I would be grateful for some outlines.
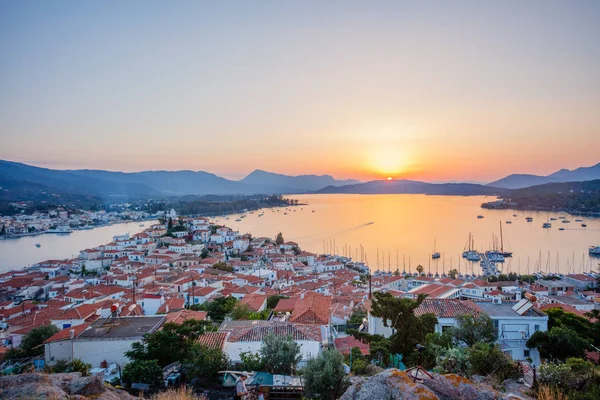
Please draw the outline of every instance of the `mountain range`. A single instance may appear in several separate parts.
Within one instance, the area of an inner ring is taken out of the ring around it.
[[[542,176],[529,174],[513,174],[499,180],[490,183],[486,186],[509,189],[517,189],[549,183],[562,182],[568,182],[587,181],[600,179],[600,163],[589,167],[582,167],[572,170],[562,169],[552,174],[546,176]]]
[[[128,173],[99,170],[56,170],[37,167],[15,162],[0,160],[0,186],[5,190],[16,187],[23,189],[28,185],[38,193],[45,191],[49,193],[131,197],[150,196],[172,196],[218,194],[257,194],[283,193],[290,194],[311,192],[329,186],[353,184],[360,182],[355,180],[337,180],[329,175],[310,175],[290,176],[257,170],[239,181],[229,180],[204,171],[148,171]],[[21,194],[25,195],[26,191],[21,190]]]
[[[308,175],[292,176],[257,170],[240,180],[230,180],[208,172],[184,170],[180,171],[148,171],[127,173],[101,170],[56,170],[38,167],[20,163],[0,160],[0,201],[16,201],[41,200],[55,196],[66,198],[76,196],[91,196],[95,198],[126,198],[181,196],[271,194],[326,193],[467,195],[505,195],[509,190],[555,182],[587,181],[600,178],[600,164],[571,170],[564,169],[547,176],[515,174],[485,185],[473,183],[429,183],[411,180],[377,180],[366,182],[354,180],[337,180],[329,175]]]

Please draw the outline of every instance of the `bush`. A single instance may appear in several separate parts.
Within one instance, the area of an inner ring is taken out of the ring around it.
[[[290,336],[283,337],[270,334],[264,337],[262,346],[260,350],[260,354],[266,370],[271,373],[276,374],[291,375],[302,358],[300,345]]]
[[[434,370],[439,373],[452,373],[467,376],[470,369],[470,365],[467,352],[464,348],[451,348],[446,351],[440,356],[438,358],[436,367]]]
[[[70,362],[66,360],[59,360],[53,365],[47,368],[47,372],[52,373],[61,373],[80,372],[84,376],[88,376],[91,368],[91,364],[85,363],[79,359],[75,359]]]
[[[306,366],[302,371],[304,386],[304,396],[309,399],[332,400],[344,392],[348,385],[343,365],[343,357],[337,350],[326,350],[315,358],[309,360]]]
[[[363,375],[365,372],[367,365],[367,364],[364,360],[360,359],[357,359],[352,362],[352,366],[351,371],[356,374],[359,375]]]
[[[370,364],[366,366],[365,371],[365,375],[370,376],[372,376],[384,371],[384,369],[374,364]]]
[[[508,356],[502,352],[498,346],[484,343],[478,343],[470,348],[468,352],[470,364],[470,375],[492,375],[500,382],[509,379],[517,379],[522,375],[520,368],[517,363],[508,358]]]
[[[123,383],[130,388],[132,383],[140,383],[149,384],[152,389],[157,389],[163,387],[162,370],[157,360],[138,360],[134,362],[126,364],[123,369],[122,376]]]
[[[198,344],[194,344],[191,348],[186,358],[182,363],[183,369],[188,378],[195,378],[204,381],[216,381],[218,375],[218,371],[227,369],[228,363],[228,359],[221,349],[217,349],[207,348]]]
[[[206,397],[202,396],[198,396],[194,395],[191,389],[190,389],[183,386],[178,388],[172,388],[160,393],[156,394],[151,397],[151,400],[206,400]]]
[[[264,367],[264,363],[260,354],[261,353],[245,352],[240,352],[240,358],[242,362],[240,369],[244,371],[263,371]]]

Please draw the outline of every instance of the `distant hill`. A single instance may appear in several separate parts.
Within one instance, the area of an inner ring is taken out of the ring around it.
[[[321,189],[327,186],[340,186],[359,183],[357,180],[337,180],[329,175],[307,175],[291,176],[263,171],[264,170],[255,170],[239,182],[257,192],[276,193],[288,193],[314,191]]]
[[[64,194],[90,195],[108,197],[113,196],[128,197],[141,197],[224,195],[273,194],[306,193],[331,185],[341,185],[359,182],[353,180],[339,181],[328,175],[311,175],[291,176],[256,170],[240,181],[229,180],[208,172],[187,170],[179,171],[148,171],[129,173],[98,170],[55,170],[37,167],[15,162],[0,160],[0,187],[2,182],[10,182],[24,189],[29,185],[34,188],[38,185],[43,185],[46,191]],[[28,193],[23,190],[22,195]]]
[[[488,186],[511,189],[518,189],[541,184],[557,182],[569,182],[584,181],[600,179],[600,163],[593,166],[578,168],[574,170],[562,169],[554,173],[547,176],[542,176],[526,174],[513,174],[499,180],[489,183]]]
[[[510,208],[521,209],[564,211],[582,213],[600,213],[600,179],[587,181],[558,183],[549,183],[520,189],[512,190],[504,196],[506,200],[509,200]],[[493,203],[485,203],[482,207],[495,207]]]
[[[329,186],[315,192],[317,193],[335,193],[358,194],[419,194],[442,195],[498,195],[508,192],[505,190],[483,185],[466,183],[453,183],[437,184],[407,180],[394,180],[390,181],[384,180],[377,180],[369,182],[343,186],[339,187]]]

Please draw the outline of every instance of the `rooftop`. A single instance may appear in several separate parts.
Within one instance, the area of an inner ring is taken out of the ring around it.
[[[511,302],[504,302],[501,304],[496,304],[489,302],[476,302],[475,305],[479,308],[485,313],[491,317],[542,317],[546,316],[544,313],[534,307],[532,307],[526,312],[522,315],[520,315],[511,308],[517,303]]]
[[[81,339],[115,339],[138,338],[147,333],[154,333],[165,321],[165,316],[146,316],[142,317],[124,317],[113,319],[100,319],[96,321],[85,331],[77,338]]]

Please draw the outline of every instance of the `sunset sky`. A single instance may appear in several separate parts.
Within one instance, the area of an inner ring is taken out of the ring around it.
[[[0,1],[0,158],[53,168],[90,168],[114,170],[181,169],[203,170],[238,179],[257,168],[286,174],[327,173],[339,178],[384,179],[389,176],[434,181],[456,180],[491,181],[514,172],[543,174],[600,163],[600,1],[349,1]]]

